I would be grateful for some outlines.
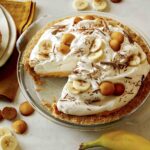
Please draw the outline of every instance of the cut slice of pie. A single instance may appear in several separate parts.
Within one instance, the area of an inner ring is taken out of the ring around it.
[[[68,77],[68,81],[64,87],[60,99],[51,105],[50,109],[53,116],[64,121],[70,122],[75,124],[86,125],[101,124],[111,122],[117,120],[131,112],[143,102],[150,90],[150,52],[149,48],[141,35],[138,34],[128,27],[113,19],[94,15],[89,17],[83,15],[81,16],[69,17],[50,23],[35,35],[25,51],[23,63],[25,67],[37,82],[40,77],[50,77],[54,76],[59,77]]]

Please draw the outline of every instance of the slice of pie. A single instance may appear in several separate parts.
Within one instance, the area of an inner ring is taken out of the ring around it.
[[[86,125],[101,124],[111,122],[117,120],[131,112],[143,102],[150,90],[150,51],[148,46],[143,37],[125,25],[117,21],[110,18],[93,15],[85,15],[79,16],[69,17],[50,23],[35,35],[27,47],[25,51],[23,62],[26,69],[32,75],[36,82],[40,81],[40,77],[50,77],[54,76],[59,77],[68,77],[68,80],[62,91],[61,97],[56,102],[51,105],[50,109],[53,116],[64,121],[70,122],[75,124]]]

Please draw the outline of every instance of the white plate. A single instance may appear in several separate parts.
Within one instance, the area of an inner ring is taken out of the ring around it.
[[[4,13],[2,9],[0,7],[0,31],[2,35],[2,40],[0,48],[0,58],[1,58],[5,51],[8,45],[9,39],[9,29],[7,20]]]
[[[0,67],[4,65],[7,61],[11,55],[14,49],[17,35],[15,23],[13,19],[9,13],[5,8],[0,5],[0,7],[3,11],[7,19],[9,27],[10,33],[10,39],[6,50],[4,54],[0,59]]]

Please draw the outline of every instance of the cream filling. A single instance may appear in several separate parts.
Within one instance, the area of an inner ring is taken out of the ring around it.
[[[91,34],[85,33],[81,33],[77,30],[82,29],[87,29],[92,28],[96,25],[94,20],[83,20],[73,27],[73,19],[75,18],[70,18],[56,24],[57,25],[65,25],[67,26],[65,31],[59,32],[54,36],[52,33],[54,29],[52,28],[44,32],[37,44],[33,49],[30,56],[30,64],[34,69],[36,73],[41,74],[46,74],[56,72],[71,72],[74,70],[78,69],[80,73],[79,75],[72,73],[69,77],[68,81],[72,81],[76,79],[83,79],[91,83],[91,89],[90,91],[78,94],[73,94],[69,91],[65,85],[60,98],[57,103],[58,110],[64,113],[78,116],[89,115],[100,113],[106,111],[110,111],[121,107],[125,105],[134,98],[138,91],[141,85],[141,79],[143,79],[143,76],[146,77],[150,69],[150,66],[146,60],[142,63],[137,66],[133,67],[127,67],[126,70],[114,70],[112,67],[98,63],[95,65],[97,65],[104,70],[98,73],[97,79],[92,79],[87,76],[88,73],[92,73],[95,69],[87,59],[87,57],[90,52],[91,43],[95,38],[99,38],[105,42],[105,46],[104,53],[105,57],[100,61],[105,61],[110,62],[116,59],[120,54],[126,57],[136,54],[141,53],[144,55],[143,51],[140,46],[136,43],[131,44],[125,36],[124,41],[121,46],[121,50],[119,52],[115,52],[110,48],[109,43],[110,37],[106,33],[105,37],[98,29],[102,31],[103,27],[96,27]],[[123,83],[125,86],[125,92],[120,96],[104,96],[100,93],[98,83],[100,84],[103,81],[108,81]],[[66,56],[57,51],[57,47],[59,46],[61,38],[63,34],[68,32],[74,34],[75,38],[71,44],[70,48],[71,50]],[[53,52],[49,56],[47,59],[41,60],[38,54],[39,50],[39,43],[44,40],[51,40]],[[113,27],[109,24],[109,29],[112,31],[118,31],[123,33],[123,29],[119,27]],[[92,102],[98,99],[101,101]],[[119,62],[122,62],[121,58]]]
[[[79,61],[80,57],[84,55],[88,55],[91,44],[94,39],[94,35],[84,35],[79,33],[75,31],[72,31],[75,27],[70,26],[70,24],[73,20],[73,18],[69,19],[68,19],[56,25],[67,25],[67,27],[65,31],[61,32],[59,32],[55,35],[51,34],[54,30],[55,29],[51,28],[45,31],[43,35],[40,38],[38,42],[33,49],[30,55],[29,62],[30,66],[34,68],[34,71],[38,74],[47,74],[58,71],[59,72],[71,72],[75,66],[78,61]],[[68,54],[64,55],[56,49],[60,46],[60,42],[62,35],[65,33],[71,33],[75,35],[75,39],[72,42],[70,46],[70,51]],[[47,40],[51,41],[52,45],[52,52],[50,52],[49,57],[44,59],[40,58],[39,54],[38,54],[40,50],[39,46],[42,41],[45,41],[43,40]],[[88,44],[87,42],[88,40]]]
[[[76,57],[69,57],[66,59],[62,61],[64,62],[60,61],[56,61],[58,62],[48,60],[36,65],[34,68],[34,71],[35,69],[36,73],[41,74],[45,74],[45,75],[49,73],[54,73],[54,72],[58,73],[57,72],[59,73],[64,72],[64,73],[66,72],[71,73],[71,72],[75,67],[77,63],[80,60]]]

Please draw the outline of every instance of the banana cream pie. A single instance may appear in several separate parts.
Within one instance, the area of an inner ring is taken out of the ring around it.
[[[24,56],[23,62],[26,69],[33,77],[38,84],[41,77],[68,77],[68,80],[62,91],[61,97],[57,101],[52,104],[50,109],[54,117],[72,123],[86,125],[108,123],[119,119],[132,111],[140,105],[148,94],[150,89],[150,50],[142,36],[135,32],[127,26],[117,21],[110,18],[93,15],[83,15],[81,16],[69,17],[50,23],[35,35],[27,47]]]

